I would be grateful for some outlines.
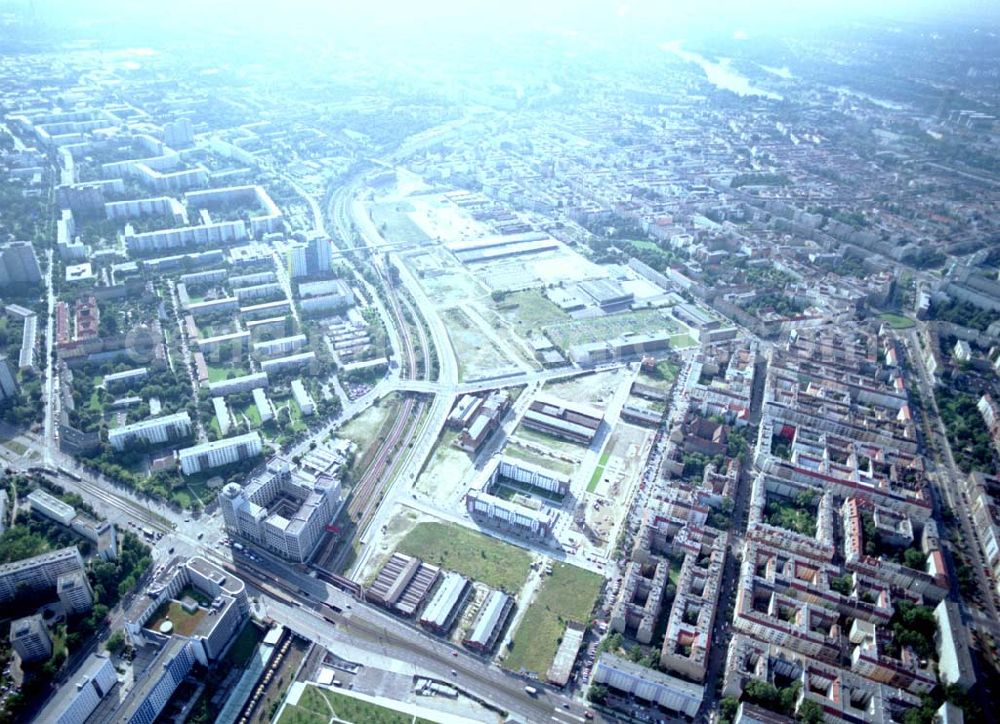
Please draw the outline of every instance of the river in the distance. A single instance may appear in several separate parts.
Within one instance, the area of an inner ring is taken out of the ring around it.
[[[681,41],[672,41],[659,45],[660,49],[673,54],[684,61],[694,63],[701,67],[705,74],[708,81],[719,88],[731,91],[742,96],[758,96],[775,100],[782,100],[782,95],[754,86],[749,79],[731,68],[730,59],[724,58],[717,62],[712,62],[700,55],[683,49]]]

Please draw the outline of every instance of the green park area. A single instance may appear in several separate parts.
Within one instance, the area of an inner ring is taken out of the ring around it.
[[[552,664],[568,622],[575,622],[584,625],[589,624],[592,612],[603,582],[602,576],[568,564],[552,563],[552,572],[542,582],[527,610],[514,636],[512,649],[503,662],[504,667],[513,671],[529,671],[543,677]]]
[[[401,542],[397,550],[448,570],[455,571],[471,579],[513,594],[519,592],[527,578],[531,565],[531,556],[524,550],[457,525],[431,522],[425,522],[417,525]]]
[[[282,724],[327,724],[331,722],[341,722],[347,724],[423,724],[431,721],[340,693],[313,686],[307,685],[300,696],[297,704],[286,704],[279,721]]]
[[[879,314],[879,319],[887,322],[892,329],[901,330],[909,329],[914,327],[915,323],[912,319],[898,314],[888,313]]]

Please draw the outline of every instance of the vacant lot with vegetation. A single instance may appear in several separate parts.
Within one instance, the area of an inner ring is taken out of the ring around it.
[[[635,312],[629,312],[575,320],[545,326],[545,333],[555,346],[566,351],[572,345],[616,339],[625,331],[634,334],[646,334],[664,331],[673,332],[681,331],[677,323],[666,318],[663,312],[656,310],[643,310]],[[682,340],[677,340],[680,345]]]
[[[529,553],[514,546],[454,524],[425,522],[417,525],[401,542],[397,550],[402,553],[417,557],[427,562],[456,572],[492,587],[502,589],[510,593],[517,593],[524,584],[531,566],[531,557]]]
[[[544,579],[528,609],[514,637],[512,649],[504,661],[504,667],[514,671],[524,670],[544,676],[553,661],[568,622],[574,622],[584,625],[588,624],[603,581],[598,574],[567,564],[553,563],[551,574]]]

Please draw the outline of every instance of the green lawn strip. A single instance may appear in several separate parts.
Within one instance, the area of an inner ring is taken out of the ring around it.
[[[259,427],[262,423],[261,416],[256,404],[252,403],[243,410],[243,414],[249,419],[251,425],[255,428]]]
[[[356,724],[411,724],[414,720],[414,716],[329,690],[323,690],[338,719]],[[427,721],[418,718],[417,721]]]
[[[602,576],[568,564],[553,563],[552,574],[545,578],[529,606],[514,637],[512,650],[503,662],[504,667],[513,671],[526,670],[543,677],[551,665],[568,622],[573,621],[584,625],[588,624],[603,582]]]
[[[603,475],[611,453],[606,451],[601,456],[598,464],[595,469],[591,479],[587,487],[587,492],[594,492],[600,482]]]
[[[417,525],[401,542],[398,548],[399,552],[417,557],[424,561],[456,572],[494,588],[499,588],[511,593],[517,593],[523,586],[531,566],[531,557],[525,550],[457,525],[432,522],[425,522]]]
[[[323,715],[313,712],[296,705],[286,704],[283,710],[280,719],[280,724],[327,724],[330,720],[329,714]]]
[[[259,629],[253,624],[248,622],[232,644],[226,655],[226,661],[234,667],[241,668],[245,667],[249,661],[262,637]]]

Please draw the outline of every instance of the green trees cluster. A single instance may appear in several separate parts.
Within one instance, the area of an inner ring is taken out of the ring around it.
[[[703,477],[706,466],[710,463],[714,462],[717,468],[721,468],[725,460],[724,455],[719,455],[712,457],[702,453],[692,451],[684,453],[682,458],[683,468],[681,475],[682,479],[686,481],[692,481],[699,480]]]
[[[781,499],[773,498],[769,499],[765,507],[765,515],[769,524],[799,533],[810,537],[815,535],[817,522],[816,513],[815,497],[811,492],[802,491],[792,499]]]
[[[802,313],[805,307],[796,300],[781,293],[768,291],[758,294],[744,306],[745,311],[756,315],[763,311],[768,311],[783,317],[791,317]]]
[[[938,407],[947,432],[949,444],[956,462],[961,469],[967,473],[974,469],[992,473],[996,471],[996,457],[989,431],[976,406],[977,400],[973,396],[949,387],[941,387],[935,390]]]
[[[742,427],[732,427],[728,430],[727,445],[727,457],[738,459],[744,465],[748,462],[751,451],[757,436],[757,432],[755,427],[747,426]]]
[[[937,623],[931,607],[917,604],[901,599],[897,604],[889,626],[894,634],[890,646],[893,653],[897,654],[904,647],[909,646],[922,658],[932,658],[935,654],[935,645],[934,641],[937,630]]]
[[[979,308],[967,302],[955,299],[950,299],[946,301],[933,301],[928,311],[928,315],[930,319],[949,322],[981,331],[985,331],[991,323],[1000,319],[1000,312]]]
[[[846,596],[850,594],[853,587],[853,576],[849,573],[845,573],[844,575],[831,578],[830,583],[830,588],[839,593]]]
[[[0,537],[0,565],[39,555],[51,549],[51,547],[45,537],[33,531],[26,525],[15,525],[6,529]]]
[[[745,186],[787,186],[791,184],[791,181],[787,175],[780,173],[748,173],[744,174],[738,174],[731,179],[730,187],[735,189]]]
[[[789,716],[794,715],[796,702],[798,698],[801,686],[797,681],[790,686],[779,688],[767,682],[753,680],[744,685],[743,694],[744,699],[770,710]]]

